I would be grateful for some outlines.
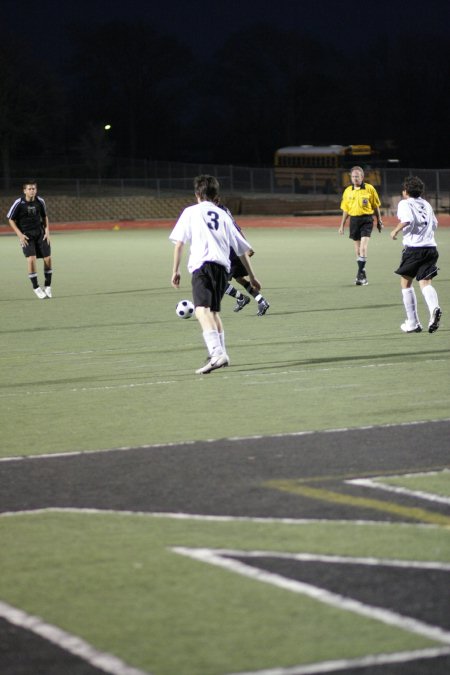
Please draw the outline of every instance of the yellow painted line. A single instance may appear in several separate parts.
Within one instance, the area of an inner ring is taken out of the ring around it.
[[[365,508],[392,514],[421,522],[450,527],[450,517],[442,514],[415,507],[408,507],[386,501],[369,498],[358,497],[347,494],[333,492],[325,489],[312,487],[305,485],[293,480],[275,480],[266,482],[265,481],[264,486],[314,499],[331,503],[352,506],[356,508]]]

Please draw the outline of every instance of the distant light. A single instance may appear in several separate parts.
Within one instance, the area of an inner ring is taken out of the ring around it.
[[[390,158],[386,161],[389,163],[398,163],[401,161],[398,159],[394,158]]]
[[[111,125],[112,124],[106,124],[104,127],[104,129],[108,131],[109,130],[112,128]]]

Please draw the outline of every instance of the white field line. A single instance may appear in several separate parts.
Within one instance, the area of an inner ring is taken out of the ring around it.
[[[36,516],[50,514],[56,514],[105,515],[125,517],[157,518],[166,519],[200,521],[204,522],[239,523],[275,524],[290,525],[330,524],[332,525],[373,526],[385,528],[399,527],[409,529],[442,529],[440,525],[421,523],[357,520],[304,519],[265,517],[255,517],[212,515],[194,514],[179,512],[149,512],[122,510],[67,507],[46,507],[42,508],[4,512],[0,512],[0,519],[24,516]]]
[[[422,491],[405,488],[400,486],[396,486],[384,483],[378,483],[377,480],[382,480],[382,476],[377,478],[367,479],[354,479],[343,481],[346,483],[379,490],[426,500],[436,503],[440,503],[450,505],[450,497],[446,497]],[[419,474],[423,476],[427,474]]]
[[[0,602],[0,615],[11,622],[30,630],[94,665],[113,675],[148,675],[142,671],[128,667],[115,657],[95,650],[89,644],[61,630],[4,603]],[[431,658],[450,654],[450,649],[442,648],[363,657],[358,659],[326,662],[290,668],[279,668],[238,675],[312,675],[316,673],[327,673],[353,667],[392,663],[400,663],[421,658]],[[239,551],[224,549],[214,553],[241,555],[248,557],[267,556],[307,561],[320,561],[332,563],[356,563],[370,565],[384,565],[427,569],[450,570],[450,564],[442,563],[366,558],[333,556],[303,553],[299,554],[264,551]],[[99,514],[107,513],[116,515],[162,517],[179,519],[227,522],[231,521],[280,522],[291,524],[325,523],[330,522],[325,520],[244,518],[183,514],[104,511],[96,509],[64,509],[50,508],[0,514],[6,516],[30,514],[37,515],[56,512]],[[352,521],[353,525],[368,525],[366,521]],[[246,574],[264,581],[255,569],[256,575]],[[412,525],[408,523],[407,527],[422,527],[422,525]],[[186,554],[184,548],[176,552]],[[224,560],[219,558],[219,562],[213,562],[220,565]],[[349,521],[341,521],[347,525]],[[269,583],[275,583],[270,578]],[[377,526],[381,523],[375,522]]]
[[[125,389],[131,389],[143,387],[179,384],[179,380],[157,380],[141,383],[130,383],[126,384],[110,385],[87,387],[78,387],[67,389],[63,388],[59,389],[53,389],[37,391],[13,392],[8,392],[0,395],[0,398],[12,398],[20,396],[24,396],[47,395],[54,394],[58,395],[62,393],[77,393],[101,391],[107,391]]]
[[[242,386],[281,383],[284,381],[283,377],[286,376],[292,379],[291,375],[312,375],[316,376],[319,373],[324,373],[347,370],[374,368],[383,368],[407,365],[407,362],[397,361],[396,362],[360,364],[354,365],[352,364],[333,367],[316,368],[312,367],[280,371],[270,374],[265,372],[261,373],[253,371],[249,373],[238,370],[233,374],[222,375],[222,379],[247,378],[256,378],[261,377],[268,378],[266,382],[260,380],[253,382],[242,382]],[[68,389],[62,388],[53,389],[49,388],[44,390],[8,391],[0,394],[0,398],[12,398],[26,396],[48,395],[52,394],[69,393],[81,393],[88,392],[122,390],[143,387],[179,384],[179,379],[175,380],[157,380],[145,382],[121,384],[114,385],[74,387]],[[428,359],[423,363],[435,363],[446,362],[444,359]],[[281,378],[277,381],[269,378]],[[245,368],[245,363],[238,367]],[[198,383],[202,381],[201,378],[197,378]],[[186,371],[186,375],[189,375],[191,371]]]
[[[83,640],[51,624],[46,623],[39,617],[31,615],[6,603],[0,601],[0,616],[10,623],[30,631],[94,666],[111,675],[149,675],[149,673],[130,667],[113,655],[99,651]]]
[[[227,675],[316,675],[346,671],[357,668],[364,668],[374,666],[393,664],[400,664],[423,659],[430,659],[450,655],[450,648],[442,647],[444,648],[433,648],[404,652],[400,652],[389,654],[370,655],[363,657],[353,659],[328,661],[301,666],[296,666],[284,668],[277,668],[254,671],[249,671],[231,674]]]
[[[256,569],[239,561],[224,558],[214,550],[205,548],[195,549],[184,547],[173,547],[172,551],[199,561],[215,565],[250,578],[257,581],[261,581],[292,592],[304,595],[344,611],[349,611],[373,620],[377,620],[383,623],[411,633],[417,634],[425,638],[450,645],[450,632],[415,619],[401,615],[394,611],[373,606],[321,588],[308,583],[296,581],[271,572]],[[245,557],[246,551],[239,551],[238,555]]]
[[[354,427],[334,428],[322,430],[309,430],[294,432],[260,435],[230,437],[223,439],[216,439],[212,438],[208,439],[191,440],[176,442],[171,442],[134,446],[127,446],[92,450],[76,451],[61,453],[50,453],[35,455],[28,455],[4,457],[0,457],[0,462],[45,459],[60,457],[71,457],[89,454],[113,452],[122,452],[143,449],[153,449],[169,447],[179,447],[190,446],[197,443],[215,443],[220,441],[231,442],[237,442],[262,439],[285,438],[293,438],[331,433],[343,433],[357,431],[411,427],[427,424],[435,424],[445,422],[450,422],[450,418],[433,420],[419,420],[393,424],[393,423],[381,425],[369,425],[358,427]]]
[[[265,550],[253,550],[249,551],[230,549],[209,549],[215,554],[222,556],[227,556],[253,558],[269,557],[286,560],[293,560],[303,562],[321,562],[329,564],[355,564],[371,566],[379,566],[399,568],[432,570],[450,572],[450,563],[404,560],[381,558],[326,555],[311,553],[296,553]]]

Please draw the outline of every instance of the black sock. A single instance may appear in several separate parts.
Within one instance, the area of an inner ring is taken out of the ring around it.
[[[225,294],[229,295],[232,297],[237,297],[237,294],[238,292],[236,288],[234,288],[230,283],[225,291]]]
[[[38,288],[38,282],[37,275],[36,273],[32,273],[28,275],[34,289]]]
[[[51,286],[52,278],[52,269],[44,269],[45,281],[45,285],[46,287],[50,287]]]
[[[246,282],[243,286],[247,291],[258,303],[265,302],[266,302],[265,299],[258,290],[254,289],[250,283],[251,282]]]

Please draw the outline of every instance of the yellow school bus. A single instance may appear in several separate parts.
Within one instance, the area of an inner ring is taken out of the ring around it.
[[[275,180],[277,187],[290,189],[294,192],[334,193],[339,192],[350,183],[348,174],[353,165],[360,165],[364,169],[366,181],[380,189],[381,183],[381,172],[373,166],[376,154],[370,145],[335,145],[323,146],[304,145],[279,148],[275,153],[274,164]]]

